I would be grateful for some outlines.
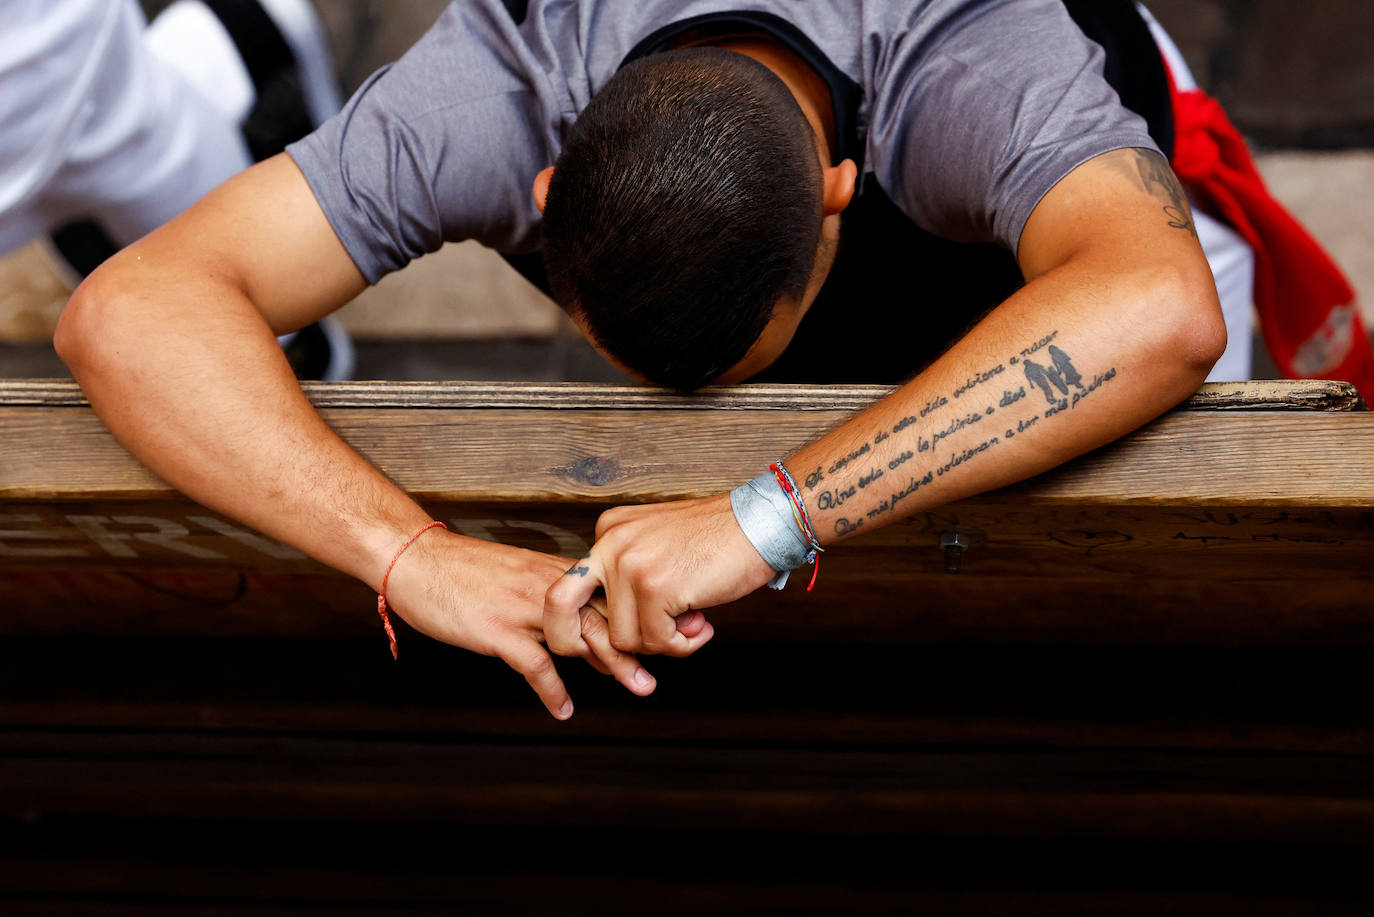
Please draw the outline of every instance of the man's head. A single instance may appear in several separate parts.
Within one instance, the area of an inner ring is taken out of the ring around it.
[[[829,267],[834,244],[822,244],[822,220],[834,207],[816,130],[785,83],[770,69],[743,54],[717,48],[696,48],[650,56],[627,65],[596,95],[574,125],[551,174],[542,173],[534,191],[544,210],[544,259],[555,297],[606,354],[624,367],[657,383],[688,390],[716,379],[744,361],[750,372],[762,368],[782,351]]]

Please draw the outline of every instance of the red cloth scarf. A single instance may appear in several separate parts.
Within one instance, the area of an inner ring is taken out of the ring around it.
[[[1217,101],[1198,90],[1182,92],[1173,87],[1175,145],[1172,166],[1200,205],[1230,225],[1253,248],[1255,257],[1254,296],[1264,340],[1277,366],[1287,377],[1337,379],[1354,383],[1366,400],[1374,404],[1374,357],[1352,286],[1332,259],[1296,219],[1269,194],[1242,138]]]

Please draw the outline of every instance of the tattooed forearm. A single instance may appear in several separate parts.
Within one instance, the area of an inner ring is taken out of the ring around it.
[[[1172,169],[1161,155],[1151,150],[1132,148],[1109,155],[1107,161],[1140,183],[1145,191],[1164,203],[1163,211],[1169,220],[1168,225],[1172,228],[1186,230],[1194,239],[1198,238],[1186,194]]]
[[[589,566],[583,562],[589,560],[589,556],[584,558],[565,572],[564,576],[576,576],[585,578],[589,574],[590,570]]]
[[[954,390],[930,399],[919,411],[877,431],[871,438],[827,466],[814,466],[804,481],[816,511],[823,514],[844,507],[845,516],[827,520],[837,536],[853,535],[870,519],[882,524],[919,491],[1061,413],[1073,410],[1081,401],[1118,375],[1115,366],[1087,379],[1068,352],[1058,345],[1058,331],[1053,331],[1014,352],[992,368],[975,374]],[[1010,371],[1025,382],[987,394],[982,405],[967,395],[975,388]],[[1010,417],[990,430],[995,416],[1010,409]],[[867,457],[872,464],[856,466],[861,457]],[[892,446],[880,445],[891,438]]]

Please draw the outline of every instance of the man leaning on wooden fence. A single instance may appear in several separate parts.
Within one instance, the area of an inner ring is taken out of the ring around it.
[[[185,215],[132,246],[83,284],[63,317],[56,344],[102,418],[137,457],[183,492],[382,590],[411,626],[435,638],[499,657],[524,674],[554,716],[570,717],[573,706],[547,652],[584,657],[640,695],[655,689],[633,652],[691,655],[714,635],[700,610],[741,597],[844,540],[923,510],[1032,476],[1130,432],[1193,393],[1226,348],[1227,331],[1187,197],[1162,153],[1169,98],[1158,56],[1131,4],[1078,4],[1117,11],[1093,44],[1058,1],[933,0],[856,6],[853,16],[830,4],[698,2],[470,3],[456,3],[403,59],[370,79],[340,115],[283,154],[229,181]],[[450,240],[470,238],[497,249],[550,289],[596,347],[634,376],[682,390],[755,378],[807,381],[909,381],[887,398],[735,491],[705,499],[612,509],[601,517],[591,554],[575,562],[431,529],[428,514],[332,433],[304,398],[273,337],[321,318],[391,271]],[[1102,73],[1145,67],[1164,89],[1127,109]]]

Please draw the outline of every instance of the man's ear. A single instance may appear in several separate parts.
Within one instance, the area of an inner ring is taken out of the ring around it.
[[[823,216],[830,216],[840,213],[849,205],[853,195],[857,179],[857,168],[852,159],[845,159],[839,165],[823,168]]]
[[[547,195],[554,169],[550,166],[539,172],[535,177],[533,184],[533,199],[538,209],[542,214],[545,210]]]

